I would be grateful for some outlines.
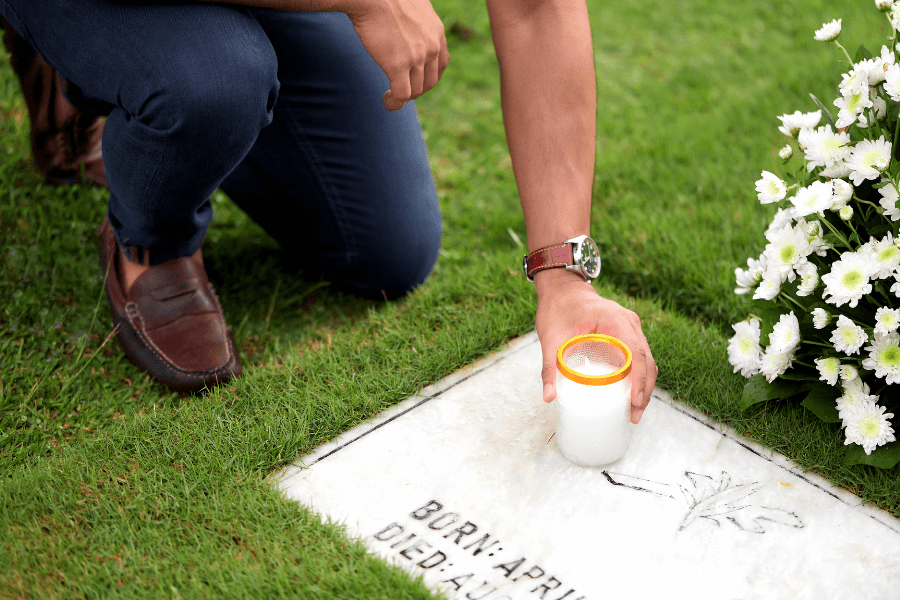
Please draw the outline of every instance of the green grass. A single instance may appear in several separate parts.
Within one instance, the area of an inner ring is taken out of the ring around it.
[[[456,20],[473,30],[469,41],[450,36],[451,64],[439,86],[418,101],[441,202],[445,232],[441,257],[430,279],[410,297],[386,303],[353,298],[297,273],[277,246],[220,194],[204,253],[245,364],[245,378],[197,398],[169,393],[126,361],[118,348],[106,339],[111,329],[96,260],[95,233],[105,209],[105,193],[86,187],[46,186],[31,165],[19,85],[5,63],[0,70],[0,511],[0,597],[244,597],[429,598],[421,583],[385,565],[301,506],[281,499],[267,484],[268,473],[533,327],[535,295],[519,271],[525,233],[502,127],[498,78],[485,9],[477,1],[437,0],[433,3],[448,27]],[[771,210],[758,204],[753,186],[762,169],[779,171],[777,115],[814,108],[808,92],[830,103],[843,67],[838,49],[812,41],[812,31],[833,18],[843,17],[845,46],[878,48],[887,34],[886,22],[866,0],[835,6],[822,0],[728,3],[700,0],[646,5],[590,1],[599,90],[598,147],[592,230],[602,247],[604,271],[597,289],[638,311],[660,367],[659,383],[678,398],[900,517],[899,471],[843,466],[842,433],[794,405],[770,402],[741,413],[738,402],[744,379],[732,374],[724,354],[731,322],[742,318],[747,306],[734,293],[733,269],[759,253]]]

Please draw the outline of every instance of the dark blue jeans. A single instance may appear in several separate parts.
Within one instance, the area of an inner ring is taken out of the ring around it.
[[[348,18],[343,13],[294,13],[174,0],[0,0],[0,12],[61,75],[78,87],[80,102],[108,115],[103,137],[103,156],[110,188],[109,217],[122,249],[137,261],[148,254],[150,265],[192,254],[200,247],[212,215],[210,195],[219,187],[290,252],[296,254],[308,270],[353,290],[401,293],[424,281],[436,260],[440,243],[441,223],[435,188],[414,103],[390,114],[380,101],[390,82],[362,46]]]

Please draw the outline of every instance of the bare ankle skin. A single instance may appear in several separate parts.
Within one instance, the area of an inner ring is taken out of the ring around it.
[[[118,252],[118,271],[121,284],[126,294],[129,292],[133,284],[137,278],[152,267],[133,262],[127,259],[123,252]],[[191,257],[200,265],[203,266],[202,252],[199,248]]]

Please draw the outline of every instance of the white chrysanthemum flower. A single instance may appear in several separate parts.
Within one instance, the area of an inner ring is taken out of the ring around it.
[[[842,179],[850,177],[851,172],[850,168],[846,161],[837,161],[832,165],[823,169],[819,172],[819,176],[834,179]]]
[[[837,211],[846,206],[853,195],[853,186],[842,179],[836,178],[832,180],[833,198],[831,210]]]
[[[810,246],[810,254],[815,253],[819,256],[825,256],[829,248],[823,239],[824,231],[820,221],[816,220],[807,222],[800,218],[797,223],[805,223],[808,239]],[[798,274],[802,275],[798,269]]]
[[[775,235],[787,226],[792,225],[795,218],[796,218],[794,209],[792,208],[785,209],[779,208],[765,232],[765,236],[767,240],[772,241],[774,235]]]
[[[842,96],[848,97],[861,92],[868,93],[869,87],[870,71],[875,67],[874,60],[868,59],[855,64],[849,73],[842,74],[842,82],[838,85]]]
[[[750,377],[758,373],[760,367],[762,352],[760,344],[760,323],[758,319],[753,318],[732,325],[735,335],[730,339],[728,347],[728,355],[729,361],[734,367],[734,372],[740,372],[743,377]]]
[[[892,9],[889,16],[893,29],[900,31],[900,4],[896,3],[892,6]]]
[[[846,425],[845,432],[846,437],[845,444],[855,443],[862,446],[867,456],[879,446],[896,440],[889,419],[893,417],[893,413],[885,413],[886,408],[878,405],[874,403],[863,404],[850,410],[848,416],[845,420]]]
[[[841,96],[832,103],[839,108],[838,117],[835,125],[838,129],[842,129],[851,125],[859,119],[864,122],[864,127],[868,125],[863,114],[866,108],[871,108],[874,104],[870,97],[868,89],[849,96]]]
[[[769,337],[769,347],[767,351],[779,354],[792,352],[800,343],[800,337],[799,322],[793,311],[788,314],[781,314],[779,322],[774,325],[773,330]]]
[[[849,156],[851,139],[848,132],[833,132],[830,123],[814,130],[810,129],[801,131],[807,165],[807,170],[811,171],[817,167],[828,167],[839,161],[845,161]]]
[[[781,289],[782,279],[778,273],[770,269],[764,273],[763,278],[753,295],[752,299],[772,300],[777,296]]]
[[[831,320],[831,316],[823,308],[819,307],[814,309],[811,313],[813,317],[813,324],[816,329],[822,329],[828,325]]]
[[[900,208],[898,208],[896,203],[900,197],[898,193],[897,184],[892,181],[887,185],[878,190],[881,196],[879,203],[884,209],[884,215],[893,221],[900,220]]]
[[[891,65],[895,64],[896,58],[894,52],[888,47],[883,45],[880,54],[872,59],[872,65],[869,71],[869,86],[875,87],[880,83],[885,81],[887,71]]]
[[[852,206],[847,205],[841,208],[838,212],[841,219],[845,221],[849,221],[852,217],[854,213]]]
[[[851,179],[854,185],[859,185],[866,180],[876,179],[890,165],[892,144],[881,135],[878,140],[861,140],[851,151],[850,157],[846,161],[851,170]]]
[[[870,99],[872,103],[872,109],[874,113],[874,121],[872,114],[868,114],[864,112],[858,116],[857,125],[860,128],[865,129],[874,123],[883,119],[887,112],[887,105],[884,99],[877,95],[876,90],[872,87]]]
[[[812,263],[808,262],[797,269],[797,273],[800,278],[800,285],[798,286],[797,295],[801,297],[809,296],[815,289],[819,282],[817,267]]]
[[[884,90],[894,102],[900,102],[900,65],[894,64],[889,66],[885,74]]]
[[[841,364],[837,358],[829,357],[830,358],[815,359],[816,366],[820,376],[819,380],[827,382],[830,385],[836,385],[839,377]]]
[[[833,205],[833,186],[830,182],[815,181],[808,186],[799,189],[796,195],[790,198],[790,202],[795,206],[795,216],[802,217],[813,214],[821,214]]]
[[[843,382],[849,382],[855,380],[858,376],[858,370],[852,365],[841,365],[840,370],[840,377]]]
[[[877,269],[873,276],[874,278],[885,279],[893,275],[900,265],[900,249],[896,244],[891,232],[890,232],[881,240],[876,240],[873,238],[865,245],[866,251],[870,253],[876,263]]]
[[[895,295],[895,296],[900,297],[900,273],[894,275],[895,279],[895,283],[893,283],[889,291]]]
[[[762,178],[756,182],[756,188],[760,203],[766,204],[782,200],[786,194],[787,187],[785,182],[769,171],[762,171]]]
[[[875,371],[876,377],[884,378],[887,384],[900,383],[900,334],[892,332],[885,335],[875,335],[871,345],[864,348],[869,352],[869,357],[864,359],[862,365],[864,369]]]
[[[815,32],[814,39],[818,41],[824,41],[829,42],[837,39],[841,32],[841,23],[842,19],[838,19],[831,22],[823,24],[822,28],[821,28]]]
[[[863,328],[853,323],[849,318],[844,315],[839,315],[836,326],[830,339],[836,351],[851,354],[858,354],[861,347],[868,341],[868,337]]]
[[[785,352],[781,353],[772,351],[771,345],[765,352],[762,357],[759,372],[765,376],[767,381],[770,383],[776,378],[784,373],[787,369],[791,367],[794,356],[792,352]]]
[[[786,114],[778,117],[782,124],[777,130],[790,137],[794,137],[804,128],[815,128],[821,120],[822,113],[821,109],[810,113],[803,113],[796,111],[791,115]]]
[[[836,407],[839,413],[839,416],[844,422],[842,426],[846,426],[846,420],[853,408],[868,404],[872,404],[878,400],[878,395],[871,395],[869,386],[860,378],[841,382],[843,394],[836,399]]]
[[[792,147],[788,144],[780,150],[778,154],[781,159],[786,162],[792,157],[793,151]]]
[[[875,0],[875,4],[877,9],[881,12],[888,12],[892,9],[893,5],[893,0]]]
[[[896,331],[900,325],[900,310],[883,307],[877,309],[875,316],[876,324],[874,330],[875,334],[883,335],[887,335]]]
[[[836,407],[841,418],[845,418],[850,409],[868,403],[873,403],[878,400],[878,396],[870,394],[870,387],[860,378],[841,382],[842,391],[842,395],[836,399]]]
[[[808,236],[802,223],[792,227],[787,226],[772,235],[763,253],[766,257],[768,270],[777,273],[782,282],[794,280],[796,276],[795,269],[807,262],[807,258],[812,251]]]
[[[738,288],[735,289],[735,294],[742,295],[748,293],[754,287],[762,281],[766,268],[766,261],[765,256],[761,256],[758,260],[751,258],[747,259],[748,270],[739,268],[735,269],[735,275]]]
[[[862,297],[872,291],[870,279],[877,270],[877,265],[874,259],[864,253],[845,252],[840,259],[834,262],[830,272],[822,276],[822,281],[826,287],[822,297],[827,303],[841,306],[848,303],[851,308],[855,308]]]
[[[885,100],[879,96],[875,96],[873,99],[873,109],[875,113],[875,119],[878,121],[882,121],[887,113],[887,104]]]
[[[823,233],[823,229],[819,220],[814,220],[812,221],[806,221],[806,228],[807,234],[810,238],[821,237]]]

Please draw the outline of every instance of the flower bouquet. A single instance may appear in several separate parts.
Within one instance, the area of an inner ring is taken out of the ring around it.
[[[815,32],[814,39],[835,44],[851,64],[838,86],[839,94],[831,110],[812,95],[819,111],[781,115],[781,131],[791,140],[778,154],[784,162],[787,181],[765,170],[755,185],[761,204],[778,203],[778,210],[765,233],[767,244],[761,255],[735,271],[738,294],[751,294],[754,301],[748,320],[732,325],[735,333],[728,346],[729,362],[748,380],[741,400],[744,407],[772,399],[795,399],[825,422],[841,423],[845,436],[846,464],[866,464],[888,468],[900,462],[900,442],[895,441],[891,420],[900,405],[900,213],[900,194],[900,64],[895,47],[883,46],[876,56],[861,46],[853,60],[838,40],[842,21],[834,20]],[[900,31],[900,1],[876,0],[876,8],[885,13],[894,31]],[[804,160],[791,162],[795,144]]]

